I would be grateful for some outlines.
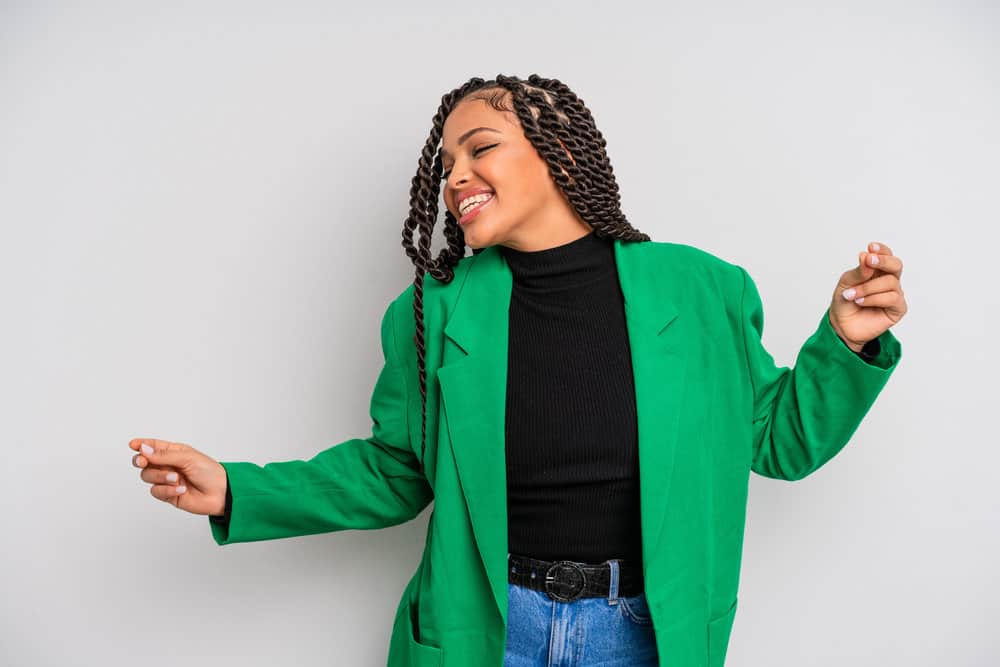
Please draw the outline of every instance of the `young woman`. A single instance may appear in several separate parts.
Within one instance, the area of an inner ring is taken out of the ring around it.
[[[690,245],[652,241],[626,221],[603,138],[584,102],[560,81],[533,76],[472,80],[443,97],[413,180],[402,245],[415,267],[415,280],[387,308],[380,327],[384,364],[371,397],[372,435],[340,442],[309,459],[270,463],[218,462],[187,445],[152,439],[133,439],[134,461],[155,497],[193,513],[210,515],[211,534],[219,545],[344,530],[386,527],[410,520],[434,500],[423,556],[397,607],[389,648],[388,665],[653,665],[722,666],[735,613],[749,472],[793,481],[821,467],[846,444],[901,359],[901,345],[889,330],[908,310],[900,284],[902,262],[883,244],[871,243],[839,278],[829,306],[800,350],[794,368],[778,367],[762,345],[763,311],[757,287],[743,268]],[[430,244],[443,194],[445,247],[433,258]],[[804,251],[789,260],[809,261]]]

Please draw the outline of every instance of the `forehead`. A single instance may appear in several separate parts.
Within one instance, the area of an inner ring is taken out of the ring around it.
[[[480,98],[469,98],[460,102],[454,107],[445,120],[443,128],[446,136],[449,129],[455,130],[457,126],[480,119],[493,121],[504,117],[505,113],[493,107],[488,100]]]
[[[498,132],[484,132],[495,136],[499,133],[507,133],[518,126],[515,116],[509,112],[495,109],[489,102],[479,99],[470,99],[459,103],[446,118],[442,130],[442,156],[450,156],[452,151],[457,149],[478,128],[484,127],[493,129]]]

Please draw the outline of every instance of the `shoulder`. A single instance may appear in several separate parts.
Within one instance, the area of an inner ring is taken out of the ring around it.
[[[694,288],[714,288],[726,293],[736,292],[738,298],[743,286],[743,268],[729,259],[693,245],[674,242],[652,241],[622,243],[622,253],[627,253],[641,271],[653,274],[661,279],[677,279]]]

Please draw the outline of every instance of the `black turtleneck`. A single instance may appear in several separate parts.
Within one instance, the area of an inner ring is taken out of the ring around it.
[[[564,559],[596,563],[615,557],[641,567],[641,549],[638,446],[634,383],[622,294],[619,285],[612,241],[590,232],[574,241],[541,251],[521,251],[499,246],[514,277],[510,302],[506,420],[506,443],[509,552],[545,560]]]

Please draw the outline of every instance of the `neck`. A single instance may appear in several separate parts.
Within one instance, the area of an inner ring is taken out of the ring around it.
[[[515,283],[523,289],[545,290],[580,287],[599,279],[606,279],[616,271],[613,240],[599,237],[592,231],[563,244],[534,251],[521,250],[501,245],[500,250],[510,269]]]
[[[563,198],[558,204],[551,204],[542,209],[531,221],[517,226],[510,237],[498,243],[499,245],[526,252],[534,252],[567,244],[593,232],[593,228],[580,217]]]

